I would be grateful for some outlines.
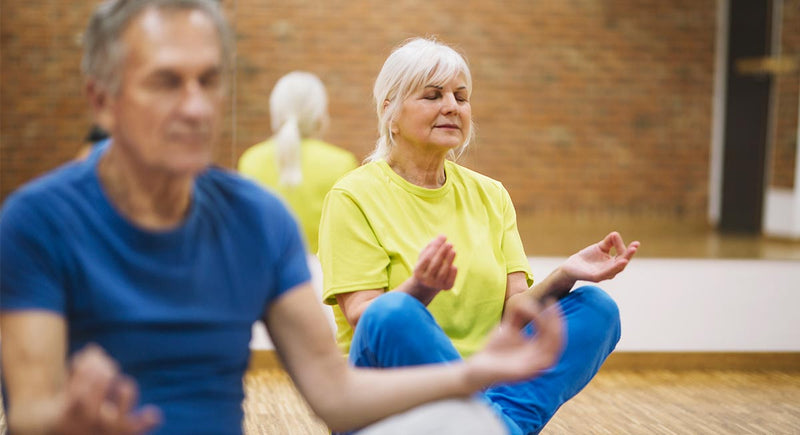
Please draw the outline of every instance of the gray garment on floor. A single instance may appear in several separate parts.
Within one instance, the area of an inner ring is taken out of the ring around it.
[[[491,409],[487,404],[474,399],[448,399],[420,406],[380,421],[358,432],[357,435],[475,435],[507,435],[507,430],[503,422]]]

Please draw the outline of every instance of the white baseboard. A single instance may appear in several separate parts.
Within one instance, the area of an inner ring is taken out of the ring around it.
[[[638,259],[633,260],[625,271],[616,278],[599,284],[616,300],[620,309],[623,333],[617,349],[621,351],[644,352],[800,352],[800,261],[693,259]],[[563,258],[535,257],[529,259],[536,279],[542,279],[564,260]],[[262,324],[255,327],[251,348],[259,350],[274,349]]]
[[[796,192],[790,189],[776,188],[772,187],[766,190],[765,199],[763,221],[763,230],[766,235],[773,237],[784,238],[794,240],[800,240],[800,201]]]
[[[622,351],[689,352],[800,352],[800,262],[794,261],[691,259],[634,259],[625,271],[616,278],[599,284],[617,301],[622,321],[622,337],[617,349]],[[557,258],[530,258],[535,275],[541,279],[564,260]]]

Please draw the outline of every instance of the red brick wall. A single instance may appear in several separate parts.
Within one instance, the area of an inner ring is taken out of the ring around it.
[[[774,104],[775,128],[773,137],[771,161],[771,187],[794,188],[797,182],[794,178],[797,146],[798,126],[798,104],[800,104],[800,70],[795,72],[782,74],[775,76],[775,100]],[[800,0],[784,0],[781,27],[781,52],[775,54],[787,57],[794,57],[800,60]]]
[[[276,79],[292,69],[310,70],[322,77],[330,93],[332,124],[325,138],[363,157],[371,150],[375,136],[375,116],[371,100],[372,83],[391,47],[414,35],[436,35],[464,51],[471,65],[474,78],[473,112],[478,128],[478,142],[462,162],[505,183],[520,212],[642,215],[659,214],[681,218],[704,218],[707,206],[716,5],[714,1],[612,0],[560,0],[489,2],[482,0],[406,1],[224,1],[237,33],[237,66],[227,131],[217,153],[217,162],[230,167],[249,145],[269,136],[268,95]],[[2,32],[1,157],[0,193],[3,197],[24,181],[65,161],[77,150],[89,124],[81,94],[78,39],[92,5],[76,2],[4,0],[0,26]]]

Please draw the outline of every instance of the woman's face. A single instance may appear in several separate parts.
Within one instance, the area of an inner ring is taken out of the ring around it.
[[[411,148],[419,151],[445,155],[450,150],[461,146],[469,136],[471,125],[471,109],[466,81],[459,75],[442,84],[430,84],[411,94],[402,104],[392,125],[394,140],[399,150]]]

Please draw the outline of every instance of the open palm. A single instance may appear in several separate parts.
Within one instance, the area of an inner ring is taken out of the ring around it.
[[[569,257],[562,267],[564,271],[573,279],[586,281],[597,282],[613,278],[625,268],[641,244],[636,240],[626,247],[619,233],[611,232],[601,241],[585,248]],[[611,254],[612,248],[616,251],[616,255]]]

